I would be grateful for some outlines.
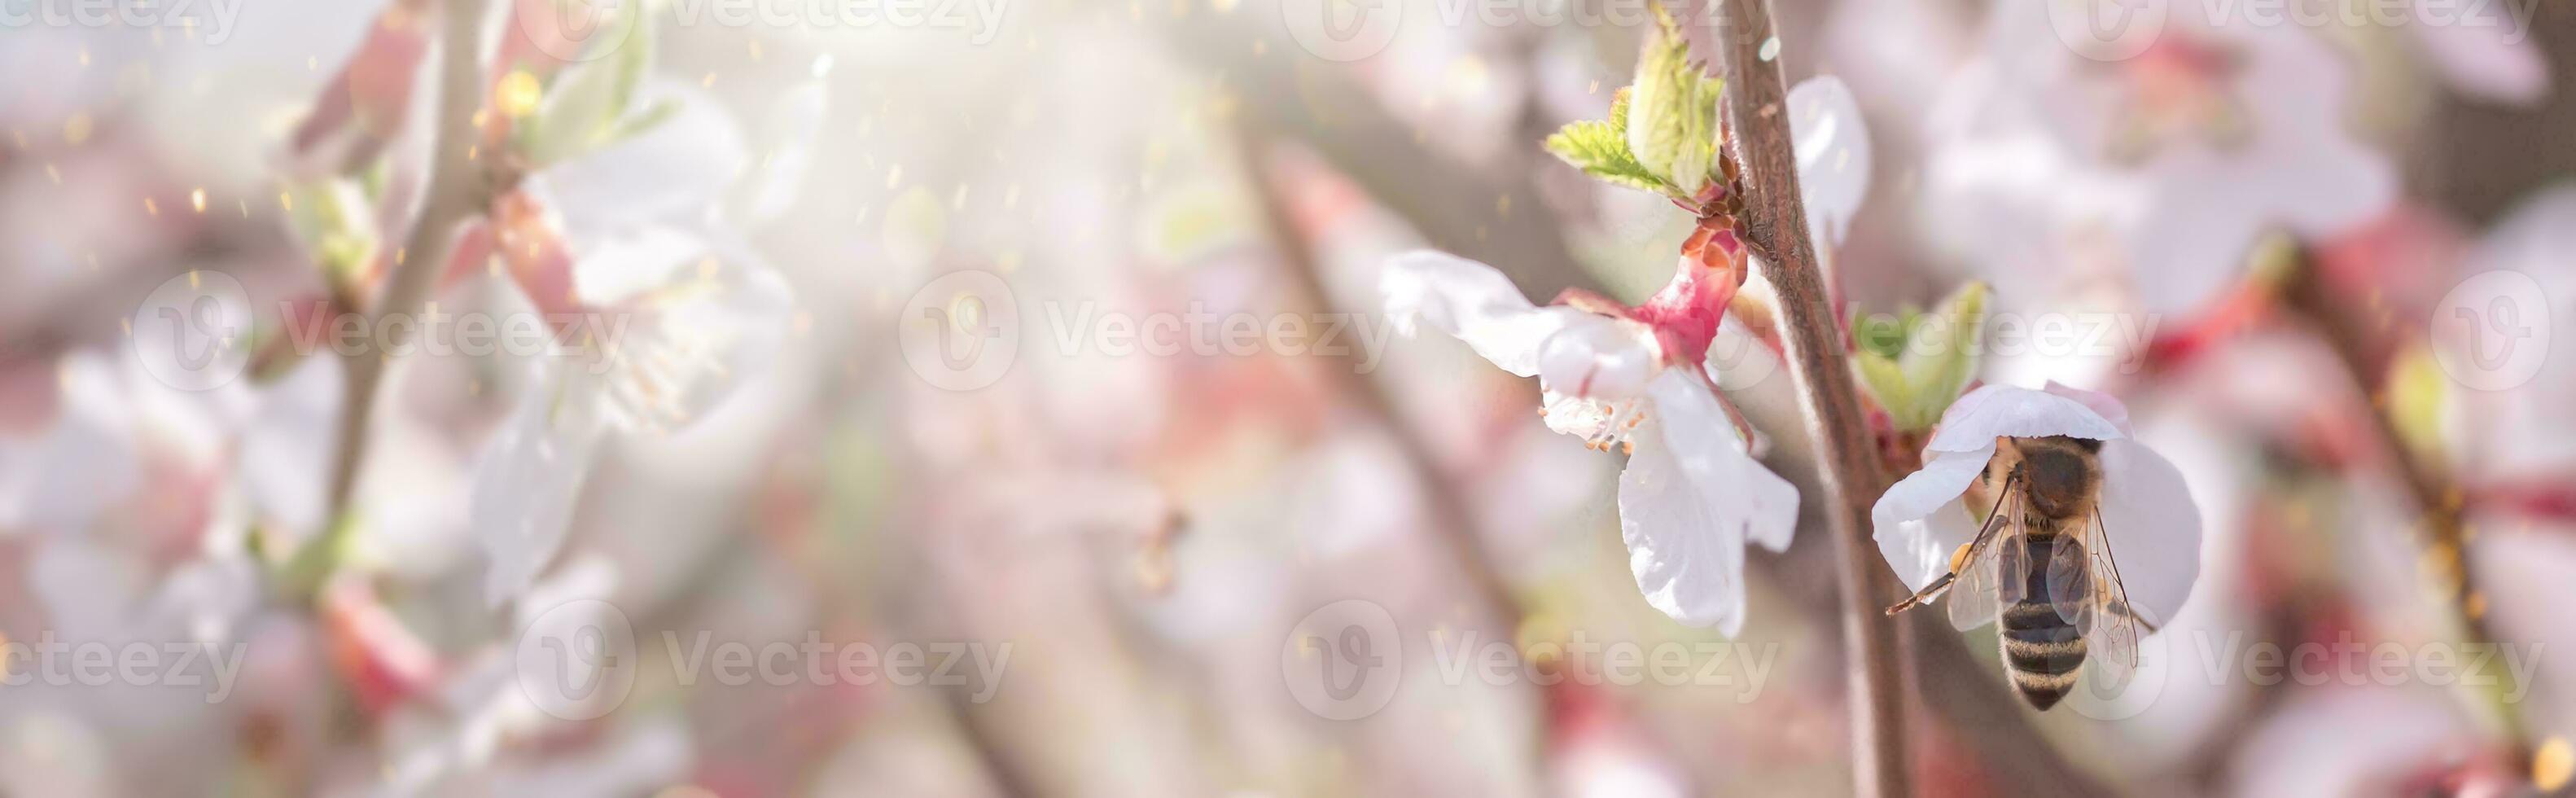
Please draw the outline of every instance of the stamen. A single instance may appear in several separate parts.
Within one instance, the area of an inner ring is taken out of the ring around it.
[[[1607,406],[1603,422],[1598,429],[1586,437],[1587,448],[1606,453],[1617,447],[1624,453],[1633,453],[1633,444],[1628,440],[1642,424],[1647,414],[1642,401],[1629,400]]]

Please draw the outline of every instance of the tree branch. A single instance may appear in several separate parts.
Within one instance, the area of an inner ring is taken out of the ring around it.
[[[1781,333],[1792,373],[1820,459],[1826,518],[1835,540],[1855,741],[1855,787],[1858,795],[1892,797],[1910,794],[1902,673],[1895,621],[1879,610],[1896,595],[1865,525],[1871,502],[1888,485],[1855,393],[1842,335],[1806,231],[1785,104],[1786,87],[1775,61],[1759,52],[1775,37],[1768,0],[1738,0],[1711,7],[1720,76],[1726,80],[1726,126],[1747,194],[1743,233],[1779,297]]]
[[[425,306],[439,271],[452,255],[456,227],[481,209],[484,190],[474,149],[480,139],[475,121],[484,101],[481,47],[491,0],[449,0],[443,11],[436,117],[431,134],[431,160],[422,209],[403,247],[395,252],[385,294],[372,310],[366,330],[385,330],[377,321],[393,316],[417,316]],[[295,554],[288,571],[302,590],[319,584],[333,568],[355,527],[348,517],[389,358],[416,325],[406,324],[392,331],[368,349],[341,354],[345,376],[344,404],[330,467],[324,530]]]
[[[2463,496],[2442,466],[2412,452],[2385,406],[2382,384],[2391,355],[2381,330],[2356,315],[2352,304],[2334,295],[2312,252],[2301,248],[2281,294],[2284,307],[2307,322],[2335,354],[2369,420],[2376,444],[2421,511],[2420,528],[2425,532],[2424,549],[2434,586],[2470,644],[2493,646],[2497,640],[2478,606],[2483,600],[2468,559]],[[2509,674],[2490,681],[2486,697],[2520,767],[2527,769],[2534,751],[2529,729],[2516,704],[2504,697],[2512,688]]]

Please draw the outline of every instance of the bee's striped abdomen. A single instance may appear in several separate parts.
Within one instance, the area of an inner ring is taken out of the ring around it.
[[[2056,544],[2054,536],[2032,535],[2024,538],[2027,568],[2021,577],[2027,586],[2022,600],[2005,605],[2000,612],[1999,625],[2002,655],[2007,677],[2026,700],[2036,709],[2047,710],[2059,701],[2074,685],[2077,671],[2086,658],[2086,647],[2078,629],[2064,618],[2048,600],[2047,572],[2048,554]]]

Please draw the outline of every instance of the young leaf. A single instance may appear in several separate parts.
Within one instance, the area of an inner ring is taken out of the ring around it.
[[[1693,195],[1706,184],[1714,153],[1715,101],[1719,86],[1688,58],[1688,45],[1671,15],[1660,5],[1655,5],[1656,26],[1644,43],[1624,120],[1624,135],[1629,151],[1647,170],[1659,176],[1683,196]]]
[[[1595,177],[1617,184],[1665,194],[1675,194],[1675,189],[1635,159],[1629,152],[1616,123],[1595,120],[1571,123],[1545,140],[1545,149],[1567,163]]]
[[[1915,399],[1914,417],[1899,422],[1915,422],[1911,429],[1926,429],[1936,422],[1974,377],[1981,356],[1986,285],[1973,281],[1958,289],[1931,312],[1914,320],[1907,347],[1900,360]],[[1938,324],[1939,330],[1925,329]]]

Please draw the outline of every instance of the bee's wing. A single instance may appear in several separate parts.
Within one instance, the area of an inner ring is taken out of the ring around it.
[[[2060,536],[2052,554],[2047,583],[2051,601],[2063,618],[2076,627],[2084,638],[2097,685],[2114,686],[2124,684],[2137,664],[2141,622],[2128,602],[2103,520],[2098,511],[2079,529]]]
[[[2003,603],[2018,601],[2024,591],[2023,575],[2027,573],[2026,556],[2019,526],[2016,522],[2002,522],[1990,515],[1987,526],[1993,531],[1976,543],[1944,599],[1954,628],[1964,631],[1994,622]],[[1996,512],[2016,521],[2020,516],[2017,497],[2007,496]]]

